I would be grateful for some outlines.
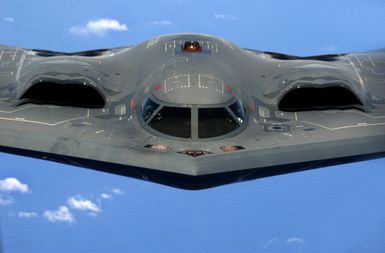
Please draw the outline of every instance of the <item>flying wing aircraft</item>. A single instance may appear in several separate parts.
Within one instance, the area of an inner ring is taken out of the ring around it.
[[[202,189],[230,183],[385,156],[385,50],[358,53],[301,57],[244,49],[221,38],[200,34],[174,34],[154,38],[132,47],[117,48],[68,53],[0,46],[0,151],[49,160],[150,181],[185,189]]]

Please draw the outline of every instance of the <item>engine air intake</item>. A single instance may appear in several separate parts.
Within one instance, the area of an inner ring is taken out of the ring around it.
[[[306,87],[308,88],[299,88],[289,91],[281,100],[278,106],[279,110],[284,111],[302,111],[315,110],[338,109],[362,109],[363,104],[361,102],[349,89],[342,87],[338,87],[312,88]]]
[[[20,99],[21,104],[29,103],[58,105],[87,108],[101,108],[105,106],[105,101],[101,94],[93,87],[82,83],[68,83],[46,82],[41,82],[33,85],[24,93]]]

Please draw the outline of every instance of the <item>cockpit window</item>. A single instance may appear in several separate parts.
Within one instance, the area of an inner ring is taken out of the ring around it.
[[[220,136],[231,132],[237,129],[239,125],[235,119],[232,116],[227,109],[222,107],[223,108],[198,108],[198,134],[199,138],[211,138]]]
[[[142,104],[141,112],[142,118],[145,120],[143,121],[147,121],[153,113],[159,106],[158,104],[153,101],[150,98],[146,97]]]
[[[234,114],[237,118],[238,122],[242,124],[244,121],[245,116],[245,112],[244,108],[242,104],[238,99],[236,102],[230,105],[230,108]]]
[[[172,107],[164,106],[152,119],[149,123],[149,126],[158,131],[165,134],[172,136],[183,138],[191,138],[191,108],[177,107]]]
[[[141,106],[141,115],[144,122],[149,128],[166,135],[180,138],[191,139],[197,139],[213,138],[228,134],[240,128],[246,120],[245,108],[240,100],[228,105],[213,107],[202,107],[195,105],[179,107],[159,104],[150,98],[145,98]]]

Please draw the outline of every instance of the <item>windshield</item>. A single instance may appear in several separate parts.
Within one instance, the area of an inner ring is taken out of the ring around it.
[[[240,102],[238,101],[232,104],[229,108],[225,107],[213,108],[198,108],[195,106],[188,107],[164,106],[159,110],[155,110],[160,106],[147,97],[146,97],[141,108],[141,114],[144,121],[149,121],[148,126],[156,131],[169,136],[181,138],[191,138],[194,132],[198,132],[198,137],[203,139],[208,138],[220,137],[235,131],[244,123],[245,115],[244,108]],[[192,125],[198,125],[198,128],[193,128]],[[196,115],[197,110],[197,118],[192,115]]]
[[[219,136],[224,135],[233,131],[239,127],[239,125],[231,115],[225,108],[198,108],[198,133],[199,138],[210,138]]]
[[[230,107],[231,110],[237,118],[238,122],[243,123],[245,119],[245,110],[242,104],[238,99],[237,101],[233,103]]]
[[[191,108],[173,107],[169,107],[165,106],[155,115],[149,123],[149,126],[158,131],[165,134],[177,137],[184,138],[191,138]]]
[[[146,97],[143,102],[141,108],[141,114],[144,121],[147,121],[154,112],[159,106],[159,105],[150,99],[151,98]]]

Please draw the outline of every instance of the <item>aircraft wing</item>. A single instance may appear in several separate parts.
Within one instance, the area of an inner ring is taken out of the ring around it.
[[[268,52],[244,50],[229,42],[212,36],[192,34],[160,36],[132,47],[69,53],[23,49],[0,45],[0,151],[43,159],[151,181],[185,189],[201,189],[224,184],[385,156],[385,51],[304,57],[298,57]]]

